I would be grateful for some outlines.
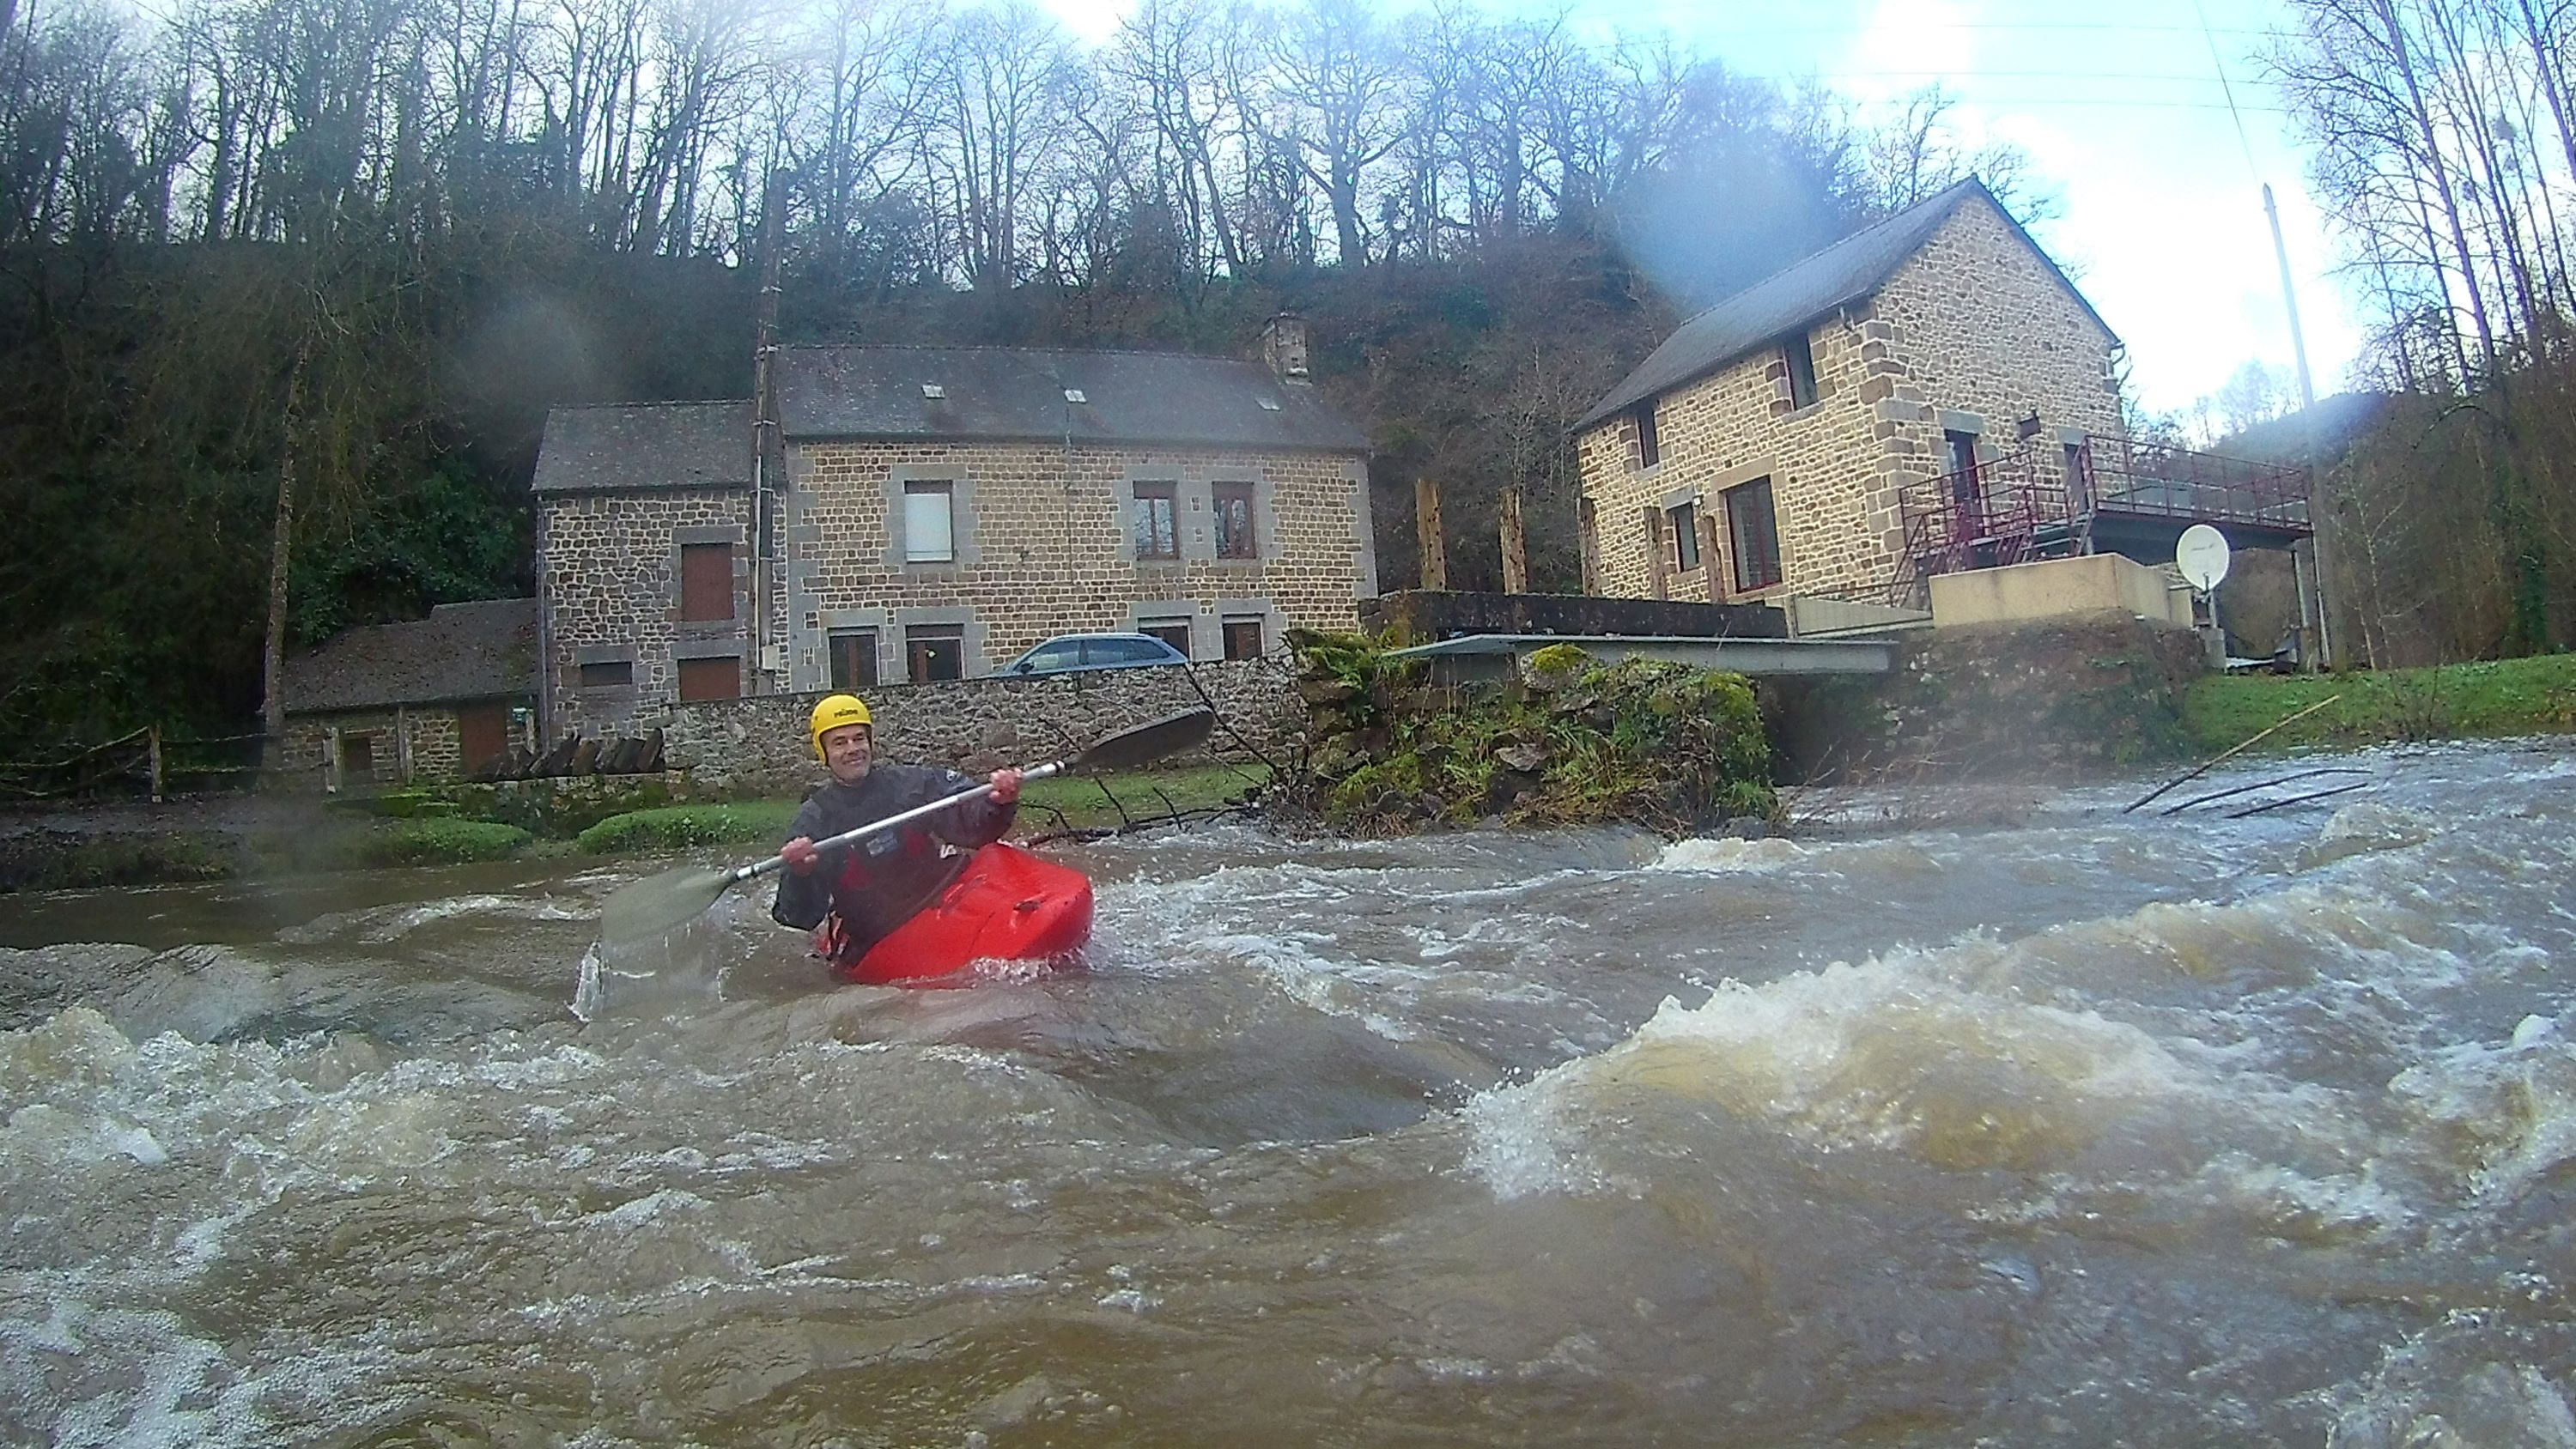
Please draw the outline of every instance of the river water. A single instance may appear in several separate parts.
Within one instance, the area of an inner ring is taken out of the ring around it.
[[[0,1440],[60,1444],[1631,1445],[2576,1444],[2576,745],[2552,740],[2351,756],[2366,790],[2256,816],[2119,814],[2135,786],[2050,795],[2012,826],[1904,829],[1921,799],[1854,796],[1798,840],[1668,842],[1624,832],[1466,833],[1392,843],[1298,843],[1239,827],[1073,851],[1099,883],[1100,930],[1089,973],[928,992],[829,987],[752,888],[716,908],[652,982],[623,981],[586,1023],[569,1009],[601,897],[664,861],[378,873],[254,891],[237,885],[0,900]],[[2285,772],[2269,764],[2194,785],[2173,800]]]

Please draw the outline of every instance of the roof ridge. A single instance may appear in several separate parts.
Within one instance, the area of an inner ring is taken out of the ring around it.
[[[1954,195],[1963,195],[1970,186],[1984,191],[1982,180],[1973,173],[1912,205],[1802,255],[1755,280],[1728,293],[1716,301],[1685,318],[1680,325],[1686,327],[1693,321],[1718,309],[1788,273],[1846,247],[1851,247],[1923,214],[1955,204]]]

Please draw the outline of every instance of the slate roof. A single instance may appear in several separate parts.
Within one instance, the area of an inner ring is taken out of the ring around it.
[[[749,399],[556,407],[549,411],[531,487],[537,495],[667,488],[750,487],[753,407]]]
[[[1707,375],[1848,304],[1874,294],[1970,198],[1980,198],[1995,209],[2107,333],[2109,326],[1976,178],[1961,181],[1910,208],[1812,254],[1690,318],[1573,426],[1575,431],[1586,429],[1641,401]]]
[[[538,602],[531,598],[437,605],[426,620],[352,628],[285,662],[284,689],[287,713],[296,714],[532,696],[537,686]]]
[[[1264,364],[1180,354],[895,346],[812,346],[781,349],[776,370],[782,431],[790,439],[1071,440],[1076,443],[1190,445],[1252,450],[1365,453],[1369,439],[1307,385],[1285,385]],[[924,384],[940,389],[939,399],[924,395]]]

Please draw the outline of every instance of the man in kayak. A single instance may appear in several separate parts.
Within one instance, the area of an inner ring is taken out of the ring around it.
[[[853,694],[832,694],[817,702],[809,719],[813,749],[832,779],[807,797],[791,825],[792,837],[779,850],[787,865],[771,913],[777,922],[816,931],[818,951],[845,972],[880,940],[932,902],[963,868],[967,855],[942,852],[941,842],[969,850],[999,839],[1015,820],[1021,773],[1005,767],[990,774],[991,794],[845,847],[820,852],[814,842],[972,788],[974,781],[956,770],[874,762],[871,714]]]

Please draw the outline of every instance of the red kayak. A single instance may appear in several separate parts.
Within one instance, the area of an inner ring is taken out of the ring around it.
[[[928,906],[884,938],[841,975],[860,985],[963,986],[976,978],[966,969],[978,960],[1068,965],[1089,939],[1094,909],[1092,885],[1084,874],[1010,845],[994,842],[975,851],[961,874]]]

